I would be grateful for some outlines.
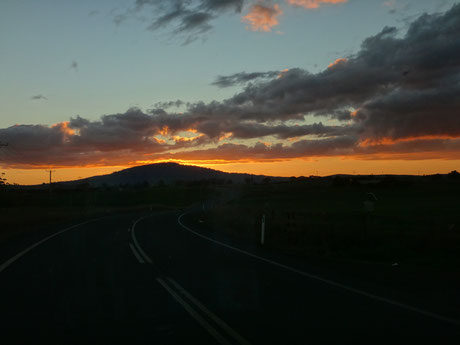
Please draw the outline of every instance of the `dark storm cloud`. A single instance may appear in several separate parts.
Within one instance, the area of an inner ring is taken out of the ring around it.
[[[313,74],[301,69],[292,69],[286,72],[282,76],[263,83],[250,84],[241,92],[223,102],[199,103],[189,106],[190,115],[200,114],[217,118],[236,118],[240,120],[252,120],[261,122],[278,120],[301,119],[307,114],[332,117],[342,120],[353,119],[354,126],[376,136],[393,136],[396,132],[398,137],[435,134],[457,135],[459,130],[459,97],[454,96],[460,91],[460,5],[456,5],[444,14],[423,15],[413,22],[404,36],[399,37],[395,28],[385,28],[377,35],[367,38],[363,43],[359,52],[317,74]],[[357,117],[352,117],[349,109],[359,109]]]
[[[354,130],[348,127],[340,126],[325,126],[321,123],[316,123],[309,125],[279,125],[269,126],[257,123],[240,123],[228,127],[227,130],[232,133],[232,138],[244,139],[261,138],[267,136],[274,136],[279,139],[286,139],[311,135],[319,137],[332,137],[346,135],[354,132]]]
[[[289,159],[301,157],[320,156],[328,156],[347,155],[352,154],[357,142],[357,138],[348,136],[338,138],[331,138],[315,140],[303,140],[288,146],[281,144],[267,145],[260,142],[252,146],[228,143],[220,145],[214,148],[175,153],[168,153],[153,155],[156,159],[176,159],[199,160],[206,160],[219,159],[231,161],[246,160],[246,159],[253,160]]]
[[[254,80],[261,79],[273,78],[281,74],[279,71],[270,71],[266,72],[253,72],[251,73],[241,72],[226,76],[217,76],[214,82],[211,83],[211,85],[215,85],[221,88],[223,88],[247,83]]]

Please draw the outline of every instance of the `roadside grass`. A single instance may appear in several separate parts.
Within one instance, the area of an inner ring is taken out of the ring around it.
[[[160,186],[156,187],[128,188],[104,188],[92,189],[88,188],[68,189],[38,190],[16,189],[0,190],[0,243],[22,234],[28,233],[56,225],[77,222],[110,214],[132,212],[146,212],[150,210],[166,210],[183,208],[206,197],[211,193],[209,189],[198,186],[187,187],[183,186]]]
[[[456,181],[423,181],[394,185],[381,184],[365,185],[350,183],[345,184],[300,182],[288,183],[235,186],[226,192],[235,196],[223,202],[217,202],[204,216],[211,227],[255,243],[260,241],[262,215],[265,215],[265,226],[266,232],[265,247],[279,251],[302,256],[318,256],[328,258],[345,258],[355,260],[390,263],[401,262],[428,265],[460,265],[460,183]],[[370,191],[377,196],[374,212],[366,212],[364,205]]]

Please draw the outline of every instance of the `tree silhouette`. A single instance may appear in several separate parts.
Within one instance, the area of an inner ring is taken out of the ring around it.
[[[1,173],[0,182],[0,186],[3,186],[7,184],[7,179],[5,177],[5,173],[3,172]]]

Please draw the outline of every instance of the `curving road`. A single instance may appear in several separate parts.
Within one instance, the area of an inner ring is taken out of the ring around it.
[[[414,343],[458,344],[460,340],[460,324],[455,317],[431,312],[412,303],[402,303],[385,292],[361,285],[309,265],[266,253],[259,248],[234,243],[177,212],[142,215],[131,214],[111,216],[74,226],[38,242],[28,244],[0,265],[1,344],[111,344],[115,343],[138,344],[401,344]]]

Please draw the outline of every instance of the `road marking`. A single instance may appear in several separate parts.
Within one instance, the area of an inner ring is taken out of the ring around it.
[[[28,252],[45,242],[52,238],[57,236],[65,232],[80,226],[93,222],[94,222],[102,219],[106,217],[102,217],[100,218],[94,219],[83,222],[69,227],[62,230],[43,239],[30,246],[17,254],[0,265],[0,272],[1,272]]]
[[[133,243],[129,243],[129,245],[134,255],[138,260],[141,264],[145,263],[145,262],[136,250],[132,244]]]
[[[144,252],[139,244],[135,235],[135,227],[139,221],[151,216],[153,215],[148,215],[140,218],[134,222],[131,233],[134,244],[141,255],[148,263],[152,264],[152,261],[148,255]]]
[[[333,286],[379,301],[432,318],[449,323],[457,325],[460,325],[460,320],[450,318],[402,303],[383,297],[376,295],[327,279],[300,270],[259,256],[241,249],[234,247],[201,234],[191,229],[182,223],[181,218],[187,213],[183,213],[177,218],[178,223],[186,230],[202,238],[235,251],[236,251],[262,261],[298,274],[311,279],[317,280],[329,285]]]
[[[159,284],[163,286],[167,291],[177,302],[181,304],[184,309],[211,335],[217,340],[219,344],[226,345],[231,345],[231,343],[223,336],[211,325],[201,316],[194,310],[192,306],[183,299],[169,286],[167,284],[164,280],[160,278],[156,278]]]
[[[251,345],[248,341],[242,337],[227,324],[208,309],[200,302],[189,293],[176,282],[172,278],[167,278],[168,281],[180,292],[184,295],[203,312],[211,319],[230,335],[241,345]]]
[[[231,345],[231,343],[223,336],[210,324],[193,309],[193,307],[182,298],[161,278],[155,278],[172,296],[176,301],[180,303],[189,314],[204,328],[221,344],[226,345]],[[241,345],[252,345],[242,337],[222,320],[215,315],[200,302],[196,299],[176,282],[170,278],[167,278],[167,280],[205,314],[237,341]],[[142,220],[153,215],[148,215],[138,219],[138,220],[134,222],[131,232],[136,249],[131,243],[129,243],[132,250],[140,262],[142,259],[139,254],[140,253],[149,263],[153,263],[150,259],[140,246],[135,236],[135,226]],[[136,248],[140,251],[137,253]]]

